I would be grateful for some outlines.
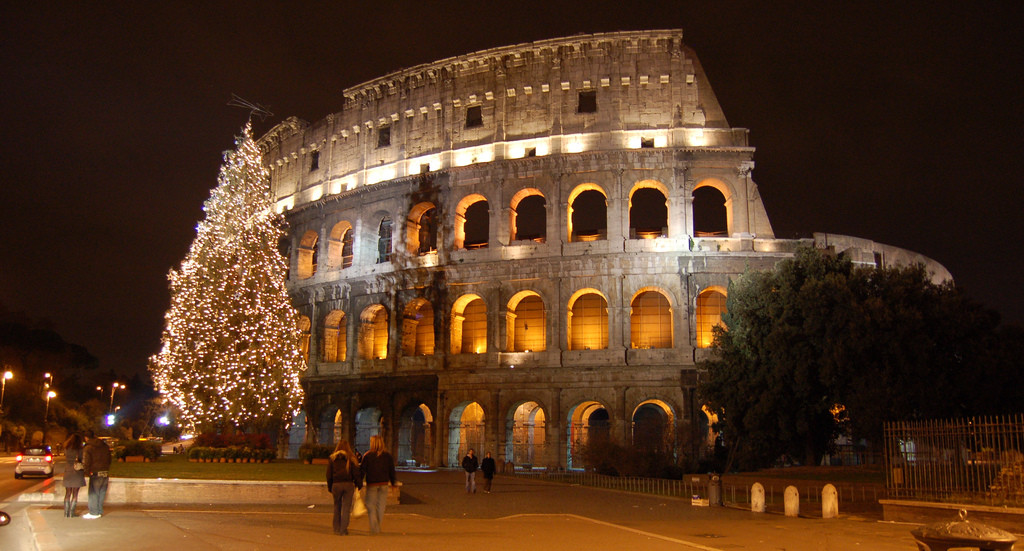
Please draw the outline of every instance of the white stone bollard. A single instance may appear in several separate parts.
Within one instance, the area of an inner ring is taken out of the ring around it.
[[[765,511],[765,492],[763,486],[759,483],[754,483],[751,488],[751,512],[764,513]]]
[[[836,488],[830,484],[826,484],[822,490],[821,500],[822,506],[822,519],[838,518],[839,514],[838,495]]]
[[[799,516],[799,511],[800,507],[799,500],[799,492],[795,486],[787,486],[784,493],[784,498],[785,516],[790,517],[795,517]]]

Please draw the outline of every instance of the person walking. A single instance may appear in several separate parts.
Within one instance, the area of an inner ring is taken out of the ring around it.
[[[64,504],[64,517],[76,517],[75,512],[77,505],[79,490],[86,485],[85,474],[83,462],[83,444],[81,434],[73,433],[64,443],[66,463],[63,478],[63,485],[65,489]]]
[[[483,473],[484,481],[484,493],[491,493],[491,489],[492,483],[496,469],[496,465],[495,461],[492,457],[490,452],[486,452],[485,458],[481,461],[480,469]]]
[[[479,467],[479,463],[474,451],[471,447],[466,455],[462,460],[461,464],[466,473],[466,489],[467,493],[475,493],[476,489],[476,472]]]
[[[362,478],[358,461],[348,441],[344,439],[339,439],[335,450],[330,456],[326,471],[327,490],[332,493],[334,501],[333,518],[333,530],[336,535],[347,535],[350,516],[355,491],[362,487]]]
[[[89,512],[81,517],[85,519],[96,519],[101,517],[109,480],[109,470],[111,462],[111,451],[108,445],[101,439],[95,436],[94,431],[89,430],[86,435],[86,444],[83,450],[83,460],[84,472],[89,475],[88,494],[88,500]]]
[[[372,435],[370,441],[370,449],[363,455],[360,469],[366,485],[365,501],[371,534],[379,534],[386,506],[389,486],[397,485],[394,459],[385,447],[383,439],[380,435]]]

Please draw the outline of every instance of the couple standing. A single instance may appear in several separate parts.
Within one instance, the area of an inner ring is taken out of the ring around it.
[[[95,432],[91,430],[86,433],[84,448],[82,444],[82,437],[77,433],[72,435],[64,444],[66,461],[63,483],[65,488],[64,507],[65,517],[75,517],[79,490],[86,485],[85,476],[89,475],[88,502],[89,512],[81,517],[85,519],[99,519],[103,513],[103,505],[108,485],[111,460],[111,450],[103,440],[95,436]]]
[[[484,472],[484,493],[490,493],[492,482],[496,468],[495,462],[490,452],[486,452],[486,456],[481,463],[479,463],[474,450],[470,448],[467,454],[463,459],[461,464],[466,473],[466,489],[467,493],[476,493],[476,472],[478,469]]]
[[[396,486],[395,462],[385,447],[381,436],[375,435],[370,438],[370,449],[359,459],[346,439],[338,440],[335,451],[331,455],[326,469],[327,486],[334,498],[333,527],[335,534],[346,536],[356,490],[362,488],[364,479],[366,484],[365,501],[371,535],[381,532],[381,524],[385,510],[389,486]]]

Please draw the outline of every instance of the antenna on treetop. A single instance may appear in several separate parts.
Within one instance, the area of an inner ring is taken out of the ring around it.
[[[246,100],[232,93],[232,97],[227,106],[244,108],[250,110],[250,119],[254,116],[259,117],[261,121],[270,116],[274,115],[263,106],[257,103]]]

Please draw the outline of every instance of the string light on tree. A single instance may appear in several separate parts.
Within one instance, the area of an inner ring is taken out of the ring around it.
[[[151,359],[150,367],[158,389],[180,411],[182,421],[203,430],[235,428],[264,428],[285,427],[298,412],[304,398],[298,375],[307,368],[300,346],[299,315],[292,306],[285,285],[287,262],[277,248],[283,234],[281,217],[273,212],[268,173],[258,146],[252,138],[250,122],[236,141],[236,149],[225,153],[217,184],[204,206],[206,218],[199,223],[195,240],[179,269],[170,271],[171,306],[166,315],[161,351]]]

